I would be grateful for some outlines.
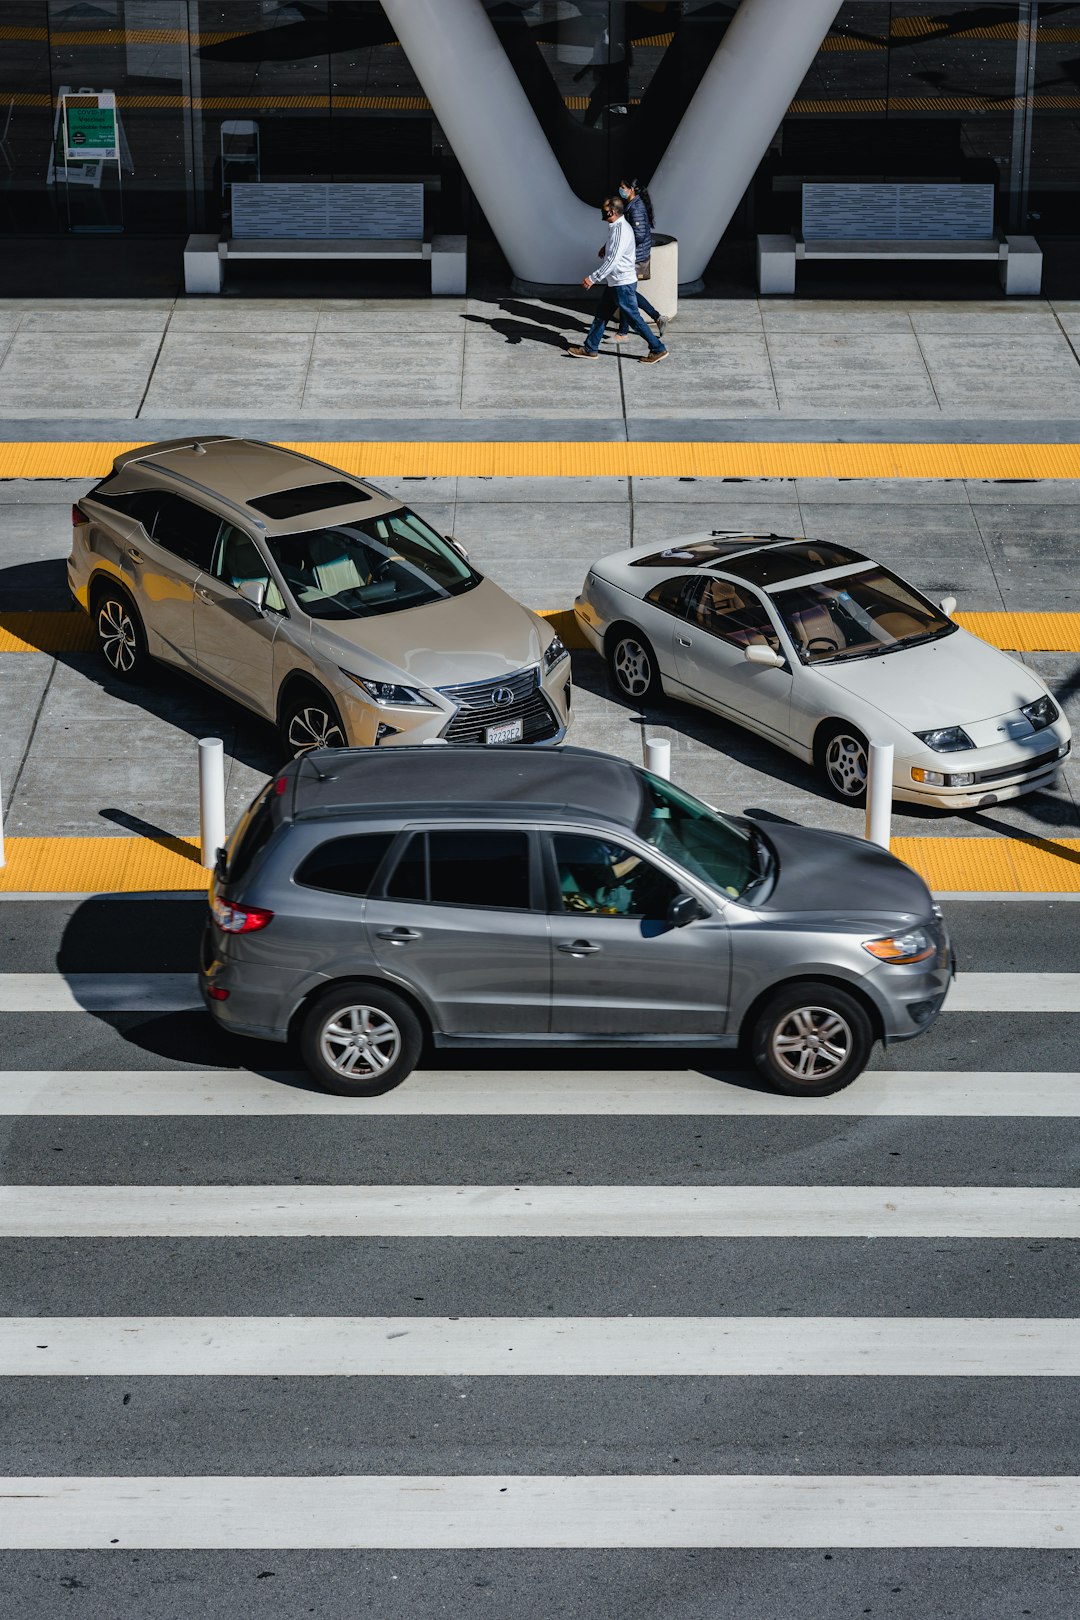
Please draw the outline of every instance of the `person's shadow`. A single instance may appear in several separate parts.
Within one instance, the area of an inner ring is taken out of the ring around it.
[[[572,313],[558,312],[524,302],[505,300],[498,305],[505,316],[488,317],[470,313],[463,315],[464,320],[477,324],[483,324],[503,336],[507,343],[517,345],[525,340],[564,349],[569,335],[587,332],[592,322]]]

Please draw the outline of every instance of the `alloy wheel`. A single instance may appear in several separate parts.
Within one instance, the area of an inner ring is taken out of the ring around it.
[[[832,1008],[820,1006],[794,1008],[778,1022],[770,1038],[770,1054],[777,1066],[791,1081],[807,1085],[818,1085],[835,1077],[850,1057],[853,1043],[852,1030],[846,1020]]]
[[[290,717],[286,734],[287,744],[294,757],[313,749],[324,748],[345,747],[346,740],[341,726],[336,717],[320,705],[308,705],[295,710]]]
[[[651,659],[645,648],[635,638],[625,637],[616,644],[612,662],[617,683],[626,695],[633,698],[640,698],[646,695],[652,682],[653,675]]]
[[[860,738],[850,734],[840,733],[830,739],[824,755],[825,770],[831,785],[840,797],[848,799],[859,799],[865,794],[867,786],[868,766],[866,747]]]
[[[121,601],[109,598],[102,603],[98,613],[97,627],[103,653],[108,662],[118,673],[128,674],[134,666],[138,650],[138,642],[134,623],[129,611]]]
[[[354,1005],[343,1009],[323,1028],[319,1042],[322,1059],[338,1074],[347,1079],[378,1079],[389,1070],[400,1054],[402,1043],[400,1030],[392,1018],[382,1010],[365,1005]]]

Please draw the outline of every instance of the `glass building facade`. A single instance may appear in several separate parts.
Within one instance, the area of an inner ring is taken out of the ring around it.
[[[10,252],[17,239],[97,233],[131,241],[227,230],[230,186],[238,180],[422,179],[427,189],[430,230],[467,232],[474,243],[492,235],[379,0],[6,0],[0,9],[0,232]],[[1043,243],[1075,236],[1080,190],[1080,4],[1033,1],[846,0],[775,135],[727,235],[727,245],[797,225],[800,184],[807,179],[969,179],[995,182],[1000,229],[1035,233]],[[622,178],[651,175],[738,7],[715,0],[483,0],[488,14],[573,191],[592,203]],[[115,159],[84,162],[66,153],[60,112],[62,97],[113,93],[119,124]]]

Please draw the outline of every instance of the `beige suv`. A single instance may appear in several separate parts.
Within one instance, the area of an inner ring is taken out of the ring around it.
[[[543,743],[560,741],[570,721],[571,683],[568,653],[550,626],[476,571],[457,541],[444,539],[411,510],[367,483],[293,451],[257,441],[219,436],[157,443],[116,457],[113,472],[73,508],[73,543],[67,571],[73,596],[95,621],[103,654],[117,675],[136,679],[150,657],[181,668],[276,724],[290,756],[314,747],[426,742]]]

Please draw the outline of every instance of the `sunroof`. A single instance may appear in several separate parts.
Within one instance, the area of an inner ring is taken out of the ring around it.
[[[371,495],[354,484],[340,480],[336,480],[271,493],[248,500],[247,505],[274,520],[287,519],[346,505],[353,505],[371,499]]]
[[[745,551],[753,547],[775,541],[776,536],[734,535],[717,534],[708,538],[673,545],[661,551],[633,560],[629,566],[658,568],[674,566],[698,567]]]

